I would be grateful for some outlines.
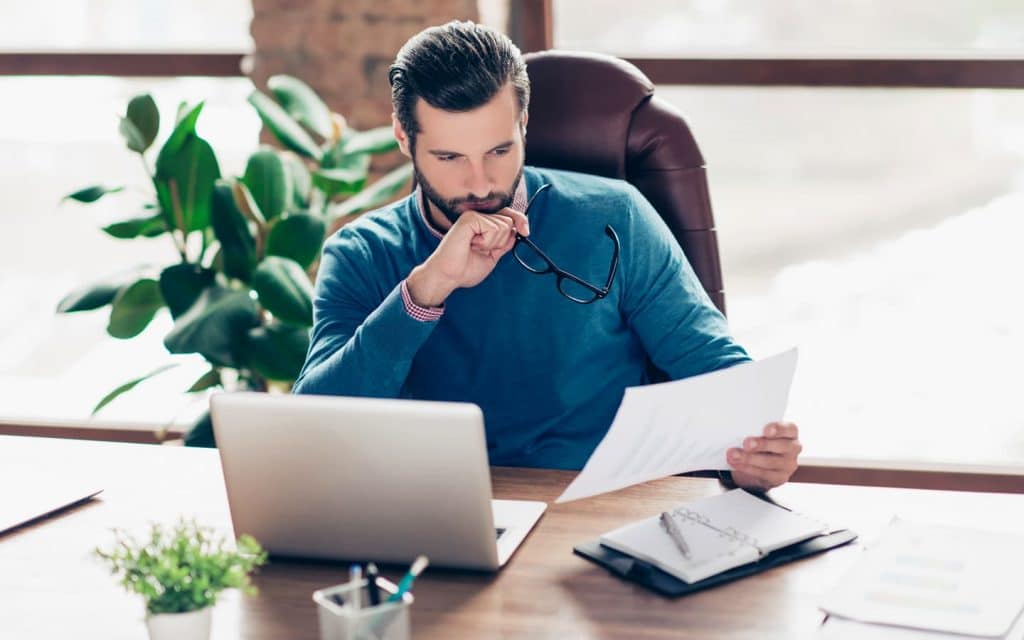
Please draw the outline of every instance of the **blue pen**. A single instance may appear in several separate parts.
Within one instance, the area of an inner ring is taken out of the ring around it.
[[[401,600],[405,594],[411,588],[414,581],[428,565],[430,560],[425,556],[421,555],[416,558],[408,572],[402,579],[399,584],[397,592],[393,594],[388,598],[387,602],[397,602]]]
[[[362,586],[362,567],[358,564],[353,564],[350,568],[350,582],[355,588],[351,590],[349,599],[352,607],[356,610],[360,609],[361,605],[361,600],[360,593]]]

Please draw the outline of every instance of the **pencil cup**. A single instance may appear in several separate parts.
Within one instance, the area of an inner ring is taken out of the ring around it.
[[[357,582],[348,582],[314,592],[313,599],[317,605],[321,640],[410,640],[410,607],[414,600],[412,593],[405,593],[401,601],[390,603],[386,600],[399,590],[395,584],[383,578],[377,578],[381,605],[369,606],[368,581],[364,579]],[[360,609],[352,605],[357,588],[359,593]]]

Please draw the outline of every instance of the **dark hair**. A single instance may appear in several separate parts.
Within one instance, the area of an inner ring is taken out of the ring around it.
[[[453,21],[446,24],[429,28],[412,37],[399,51],[389,71],[393,107],[399,122],[414,146],[416,134],[420,131],[415,115],[416,100],[420,97],[433,107],[454,112],[468,111],[486,104],[508,81],[512,82],[522,114],[528,108],[530,87],[525,64],[519,49],[509,38],[494,29],[467,21]]]

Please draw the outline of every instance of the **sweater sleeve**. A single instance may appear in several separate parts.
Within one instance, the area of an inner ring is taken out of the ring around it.
[[[621,300],[623,314],[639,337],[651,361],[672,379],[679,379],[724,368],[749,360],[748,354],[731,336],[726,319],[711,302],[678,243],[665,223],[652,206],[638,191],[633,190],[622,255],[624,269]]]
[[[428,311],[418,307],[405,295],[404,280],[390,287],[374,280],[380,270],[374,269],[372,254],[360,237],[344,229],[326,245],[321,260],[314,297],[314,322],[309,349],[304,366],[293,387],[293,393],[377,397],[398,397],[409,373],[415,355],[431,334],[442,315],[434,310]]]

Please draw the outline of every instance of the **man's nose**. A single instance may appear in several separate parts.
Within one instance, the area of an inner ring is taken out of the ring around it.
[[[491,191],[491,182],[482,164],[473,163],[470,168],[470,173],[468,177],[468,181],[465,186],[471,198],[478,199],[484,199]]]

